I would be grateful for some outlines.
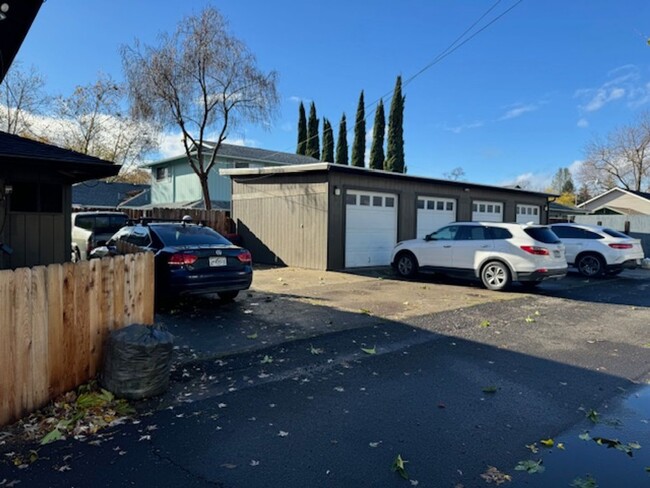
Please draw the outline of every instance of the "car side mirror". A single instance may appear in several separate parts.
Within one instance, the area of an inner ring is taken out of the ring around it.
[[[434,234],[428,234],[430,235],[426,235],[424,239],[425,241],[429,241],[436,240],[434,236]]]

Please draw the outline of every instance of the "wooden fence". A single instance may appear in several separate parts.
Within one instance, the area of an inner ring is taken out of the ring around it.
[[[124,212],[132,219],[139,219],[143,217],[181,221],[182,217],[186,215],[191,216],[194,222],[200,222],[222,234],[230,234],[235,232],[234,223],[230,217],[228,212],[221,210],[188,209],[170,208],[161,208],[139,209],[121,208],[117,210]]]
[[[154,258],[151,252],[73,263],[0,271],[0,426],[11,422],[46,404],[55,397],[78,386],[96,375],[102,363],[105,339],[111,331],[132,323],[153,324],[154,306]]]

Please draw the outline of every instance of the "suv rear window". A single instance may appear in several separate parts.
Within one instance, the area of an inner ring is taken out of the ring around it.
[[[550,244],[556,244],[561,242],[557,235],[548,227],[530,227],[524,229],[524,232],[534,239],[540,242]]]
[[[180,225],[162,225],[156,226],[150,225],[150,227],[158,236],[165,246],[178,246],[207,245],[215,244],[222,245],[231,245],[229,241],[211,228],[192,225],[184,226]]]
[[[75,226],[82,228],[86,230],[93,231],[98,234],[111,234],[117,232],[122,227],[126,225],[128,218],[126,215],[100,215],[78,215],[75,220]]]

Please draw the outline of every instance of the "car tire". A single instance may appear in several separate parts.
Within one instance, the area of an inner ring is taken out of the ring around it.
[[[218,292],[218,295],[222,301],[227,302],[232,302],[237,296],[239,292],[240,291],[226,291],[224,292]]]
[[[76,263],[81,261],[81,258],[79,249],[74,249],[72,253],[71,260],[71,262]]]
[[[509,269],[504,263],[497,261],[491,261],[484,265],[481,271],[481,280],[486,289],[497,291],[501,291],[507,288],[511,282],[511,275]]]
[[[576,261],[575,265],[580,274],[588,278],[592,278],[602,276],[605,271],[605,263],[602,257],[597,254],[591,253],[586,253],[581,255],[580,255]]]
[[[418,265],[417,260],[413,254],[409,252],[403,252],[398,254],[395,260],[395,269],[398,275],[405,278],[412,278],[417,274],[418,270]]]

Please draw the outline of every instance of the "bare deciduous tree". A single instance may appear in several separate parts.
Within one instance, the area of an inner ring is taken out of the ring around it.
[[[582,183],[596,190],[604,190],[617,186],[630,190],[639,191],[647,188],[650,181],[650,112],[644,112],[637,120],[635,124],[621,127],[613,131],[604,139],[595,139],[586,146],[585,153],[585,159],[579,171],[579,178]]]
[[[133,114],[142,120],[153,121],[165,128],[180,129],[183,144],[190,166],[200,180],[205,208],[212,208],[207,178],[216,161],[216,156],[230,129],[241,123],[268,123],[278,103],[275,72],[263,73],[258,67],[254,56],[245,45],[228,31],[226,22],[217,9],[208,7],[197,16],[190,16],[180,22],[175,33],[161,35],[157,46],[143,46],[136,40],[133,46],[122,46],[122,56]],[[215,133],[214,143],[205,148],[206,138]]]
[[[464,169],[461,167],[455,167],[455,168],[448,172],[443,173],[443,177],[449,180],[456,181],[464,181],[465,173]]]
[[[84,154],[88,154],[121,164],[126,167],[134,166],[142,160],[143,156],[157,145],[157,133],[152,125],[138,122],[124,114],[123,105],[125,101],[125,89],[107,76],[101,74],[95,83],[76,87],[72,95],[58,98],[56,105],[56,112],[59,118],[59,126],[53,136],[58,138],[61,145]]]
[[[19,62],[14,64],[0,86],[0,130],[10,133],[25,136],[34,136],[32,129],[35,118],[47,107],[49,100],[43,90],[45,83],[44,78],[33,66],[27,70],[22,70]]]

